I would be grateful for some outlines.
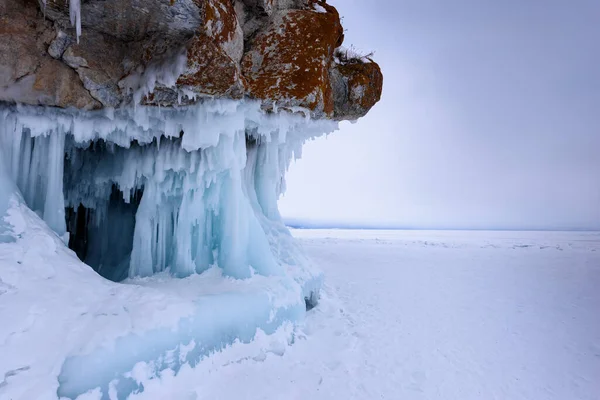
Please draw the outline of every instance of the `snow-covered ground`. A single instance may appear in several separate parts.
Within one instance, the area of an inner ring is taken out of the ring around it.
[[[233,347],[168,382],[157,383],[157,392],[149,391],[139,398],[168,398],[172,391],[189,394],[190,399],[506,399],[558,400],[600,399],[600,233],[519,232],[347,231],[294,230],[309,253],[326,272],[326,289],[320,306],[311,311],[293,346],[285,346],[273,339],[254,344],[257,355],[238,361]]]
[[[335,398],[444,399],[600,399],[600,233],[496,232],[469,232],[295,231],[296,235],[302,237],[307,250],[325,270],[330,291],[339,297],[341,321],[348,320],[344,328],[329,326],[325,329],[340,330],[350,349],[356,345],[354,378],[338,388],[328,387]],[[323,380],[328,380],[328,368],[322,368]]]
[[[285,325],[269,336],[259,330],[253,342],[234,344],[191,367],[184,364],[176,375],[165,371],[157,378],[147,379],[143,363],[135,367],[131,375],[145,387],[143,392],[131,395],[130,399],[290,399],[510,399],[557,400],[600,399],[600,233],[519,232],[350,231],[298,230],[293,232],[307,252],[325,272],[326,282],[320,305],[310,311],[301,327]],[[36,386],[23,380],[33,369],[0,376],[0,393],[16,384]],[[30,343],[37,354],[29,357],[31,363],[49,357],[61,344],[51,342],[45,355],[43,343]],[[20,357],[15,348],[5,346],[11,358]],[[37,325],[23,326],[22,333],[38,329]],[[6,338],[6,346],[16,339],[14,335]],[[79,398],[97,399],[93,393]]]

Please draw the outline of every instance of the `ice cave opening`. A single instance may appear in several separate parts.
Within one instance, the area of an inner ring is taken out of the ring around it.
[[[79,259],[91,267],[103,277],[116,282],[120,282],[128,277],[130,257],[133,246],[133,238],[135,227],[135,217],[143,192],[143,188],[137,189],[129,201],[125,201],[123,193],[116,184],[112,184],[110,195],[104,212],[100,212],[93,208],[87,208],[81,203],[67,207],[65,211],[67,231],[69,234],[68,247],[76,253]]]
[[[180,138],[159,138],[143,145],[134,140],[128,148],[123,148],[101,139],[81,145],[76,143],[72,136],[67,136],[65,146],[63,187],[65,202],[66,229],[68,233],[68,247],[75,252],[80,259],[105,278],[118,282],[130,277],[131,257],[136,229],[136,216],[144,194],[145,177],[135,180],[135,187],[121,188],[118,179],[125,173],[126,163],[121,160],[138,157],[142,154],[159,151],[161,141],[164,147],[181,147]],[[174,246],[175,230],[179,209],[175,208],[154,225],[150,237],[153,246],[163,248],[162,261],[152,269],[152,273],[160,272],[171,265],[172,255],[169,250]]]

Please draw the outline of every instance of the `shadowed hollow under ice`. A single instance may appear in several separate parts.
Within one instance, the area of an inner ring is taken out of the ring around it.
[[[136,372],[143,363],[145,379],[166,370],[177,372],[183,365],[194,365],[203,357],[237,341],[248,342],[259,332],[279,333],[293,341],[291,325],[303,319],[306,308],[316,303],[323,276],[303,255],[281,220],[276,202],[285,187],[284,174],[292,158],[299,157],[303,141],[336,130],[336,122],[316,121],[291,113],[265,114],[256,101],[208,101],[195,106],[172,109],[149,107],[89,112],[17,106],[0,109],[0,241],[3,245],[0,276],[0,320],[11,320],[10,326],[0,326],[0,371],[4,371],[0,394],[9,398],[74,397],[90,392],[104,399],[120,398],[144,388]]]

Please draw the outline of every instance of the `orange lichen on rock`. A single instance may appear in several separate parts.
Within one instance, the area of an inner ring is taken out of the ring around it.
[[[217,96],[230,96],[233,98],[241,98],[244,93],[243,81],[241,78],[238,65],[219,49],[218,46],[205,36],[199,36],[194,38],[187,52],[188,60],[188,67],[185,73],[179,77],[177,82],[178,86],[188,86],[203,94]]]
[[[198,5],[200,6],[204,29],[206,34],[218,43],[222,44],[227,42],[233,40],[238,27],[238,23],[235,11],[232,2],[227,0],[205,0]]]
[[[234,98],[241,98],[244,93],[244,82],[241,76],[239,64],[243,50],[243,36],[231,0],[195,0],[196,4],[200,7],[201,11],[203,24],[195,36],[188,45],[187,54],[188,65],[186,71],[178,78],[177,85],[188,86],[198,93],[215,96],[228,96]]]
[[[329,79],[329,69],[333,52],[344,36],[338,13],[335,8],[320,1],[311,3],[320,5],[326,12],[306,9],[302,10],[286,10],[275,14],[270,26],[255,38],[250,51],[245,54],[242,63],[242,72],[247,81],[247,92],[251,97],[269,101],[279,107],[289,107],[300,106],[312,110],[317,117],[329,116],[333,115],[334,108],[332,91]]]

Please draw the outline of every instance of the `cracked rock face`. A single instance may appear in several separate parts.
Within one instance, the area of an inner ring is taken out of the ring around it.
[[[82,32],[78,42],[69,19],[68,1],[60,0],[5,0],[0,0],[0,101],[85,109],[123,106],[135,101],[164,106],[192,103],[206,97],[261,99],[266,110],[305,108],[316,118],[356,119],[364,115],[380,98],[383,79],[378,65],[370,60],[334,61],[334,50],[343,43],[343,31],[337,10],[322,0],[82,0],[81,9]]]

